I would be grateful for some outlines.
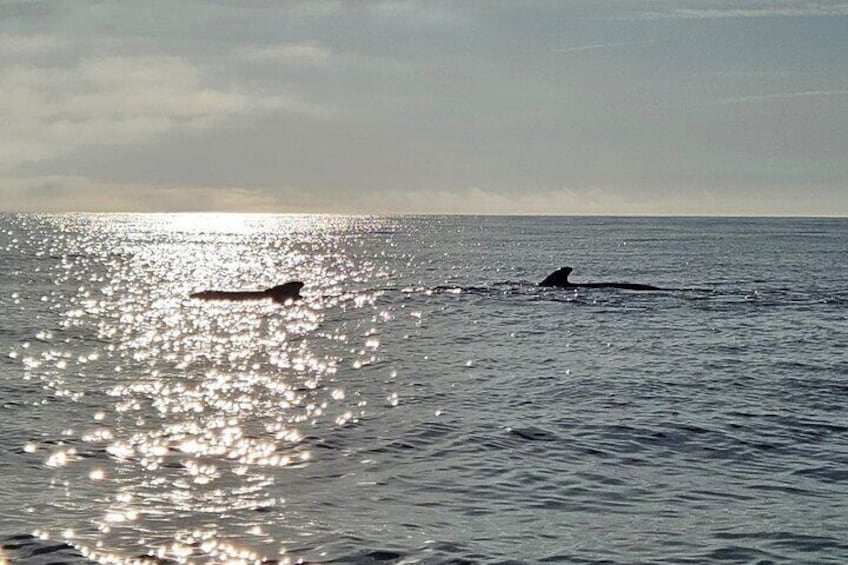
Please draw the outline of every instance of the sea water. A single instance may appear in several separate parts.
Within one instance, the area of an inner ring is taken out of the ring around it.
[[[6,559],[28,563],[83,561],[385,563],[846,563],[848,556],[848,221],[842,219],[266,216],[262,215],[6,215],[0,217],[0,539]],[[283,306],[270,301],[208,302],[188,298],[196,290],[258,290],[292,280],[304,281],[303,300]],[[628,281],[686,290],[646,293],[612,289],[548,289],[535,286],[549,271],[572,265],[572,281]]]

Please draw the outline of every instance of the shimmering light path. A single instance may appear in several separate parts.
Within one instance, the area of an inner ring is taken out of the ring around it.
[[[380,292],[367,290],[371,282],[392,277],[356,253],[362,249],[357,231],[381,229],[392,222],[364,218],[177,215],[173,216],[76,216],[28,218],[26,222],[58,231],[60,238],[10,242],[7,251],[35,248],[46,260],[33,281],[37,284],[12,295],[20,317],[27,316],[26,303],[36,299],[46,305],[42,319],[58,324],[12,350],[10,357],[24,364],[24,381],[36,381],[48,394],[40,403],[66,402],[69,419],[60,437],[33,437],[23,449],[55,471],[50,487],[66,490],[45,508],[29,507],[26,511],[52,513],[58,522],[69,521],[68,510],[93,491],[86,481],[96,482],[96,496],[81,505],[99,508],[90,527],[67,528],[43,527],[42,534],[75,542],[93,559],[126,558],[119,548],[138,544],[159,557],[180,560],[190,558],[253,560],[284,555],[289,544],[264,530],[271,516],[284,516],[286,472],[306,465],[314,457],[315,441],[332,429],[349,425],[368,415],[368,396],[357,390],[348,391],[341,375],[378,361],[379,325],[395,316],[390,309],[376,306]],[[262,288],[294,279],[306,281],[305,300],[286,307],[267,301],[240,304],[188,300],[189,292],[203,288]],[[309,527],[288,518],[291,536]],[[328,312],[345,312],[344,320],[324,320]],[[261,540],[261,554],[252,544],[239,543],[244,539]],[[218,526],[226,516],[226,532]],[[41,227],[27,234],[36,238]]]

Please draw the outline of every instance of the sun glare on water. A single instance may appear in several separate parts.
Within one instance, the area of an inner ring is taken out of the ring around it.
[[[328,217],[320,215],[306,215],[302,214],[280,215],[249,213],[177,213],[158,215],[165,225],[170,225],[175,232],[198,232],[212,234],[248,234],[277,229],[292,229],[300,231],[307,229],[322,230],[322,225]]]
[[[380,293],[368,282],[390,276],[371,261],[356,257],[358,230],[372,229],[367,218],[233,214],[175,214],[56,217],[47,220],[74,227],[64,239],[51,243],[53,253],[65,257],[55,271],[57,286],[78,288],[75,296],[44,295],[62,319],[63,329],[91,343],[86,354],[71,353],[59,339],[46,339],[20,354],[29,359],[28,378],[41,379],[54,394],[90,411],[88,416],[68,428],[67,445],[49,446],[28,442],[25,451],[39,457],[82,496],[96,485],[97,495],[86,502],[98,506],[100,517],[92,527],[64,528],[75,535],[70,540],[90,556],[105,562],[127,558],[124,547],[144,547],[146,555],[178,561],[252,562],[287,552],[286,542],[265,531],[263,524],[286,522],[286,483],[320,456],[313,447],[316,439],[367,415],[368,403],[357,391],[348,389],[343,374],[369,367],[378,359],[380,343],[374,325],[393,318],[391,310],[379,308]],[[226,302],[191,300],[190,292],[202,289],[262,289],[291,280],[304,281],[304,299],[284,307],[269,300]],[[240,539],[221,539],[218,521],[223,514],[244,527]],[[271,556],[240,547],[239,540],[258,537]],[[326,314],[340,308],[358,314],[328,322]],[[286,526],[296,533],[297,523]]]

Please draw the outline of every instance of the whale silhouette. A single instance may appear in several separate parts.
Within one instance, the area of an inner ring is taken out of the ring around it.
[[[299,300],[301,297],[299,292],[305,283],[298,281],[291,281],[286,283],[263,290],[257,291],[229,291],[207,290],[190,294],[190,298],[206,300],[215,300],[238,301],[270,299],[280,304],[284,304],[290,301]]]
[[[573,283],[567,279],[572,271],[571,267],[565,266],[550,274],[542,281],[537,285],[541,287],[576,288],[614,288],[641,291],[665,291],[674,289],[663,288],[645,284],[621,282]]]

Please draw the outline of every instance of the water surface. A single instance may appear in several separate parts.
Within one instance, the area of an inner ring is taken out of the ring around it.
[[[823,219],[524,218],[187,215],[3,215],[0,223],[0,515],[6,556],[29,564],[82,556],[109,563],[147,555],[178,562],[254,562],[264,560],[351,563],[536,562],[587,563],[844,563],[848,558],[848,421],[844,405],[847,390],[848,221]],[[260,289],[294,279],[305,281],[304,300],[284,308],[269,301],[234,303],[190,300],[189,293],[205,289]],[[572,265],[574,281],[623,280],[672,287],[700,287],[711,292],[638,292],[610,289],[539,289],[534,284],[561,265]]]

